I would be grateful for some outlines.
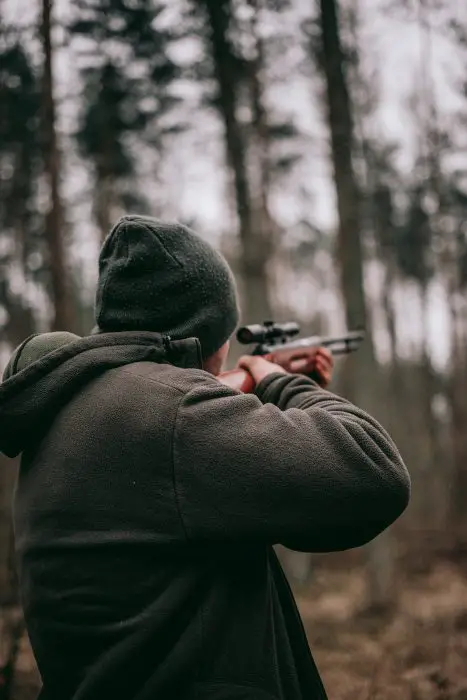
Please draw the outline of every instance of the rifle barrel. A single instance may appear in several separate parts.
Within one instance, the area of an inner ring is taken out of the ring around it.
[[[317,336],[313,336],[292,341],[286,343],[269,345],[269,344],[263,346],[265,353],[281,351],[297,350],[313,347],[326,347],[330,349],[332,353],[336,355],[348,353],[357,350],[360,344],[364,340],[365,334],[361,331],[353,331],[341,336],[331,336],[325,337]]]

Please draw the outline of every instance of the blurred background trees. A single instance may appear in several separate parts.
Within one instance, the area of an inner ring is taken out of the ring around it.
[[[460,547],[464,540],[467,487],[467,160],[467,9],[443,0],[78,0],[3,0],[0,4],[0,363],[4,366],[10,350],[32,332],[64,328],[84,334],[90,331],[98,246],[121,213],[136,212],[177,219],[193,226],[225,252],[238,276],[243,302],[243,322],[298,319],[304,332],[333,332],[365,326],[368,338],[359,353],[337,363],[334,389],[378,416],[393,435],[413,475],[413,499],[403,520],[362,551],[367,608],[391,609],[396,601],[397,567],[401,546],[409,537],[435,539],[443,534]],[[5,602],[15,597],[10,552],[10,506],[15,467],[0,457],[0,594]],[[314,557],[280,551],[293,585],[303,588],[315,582]]]

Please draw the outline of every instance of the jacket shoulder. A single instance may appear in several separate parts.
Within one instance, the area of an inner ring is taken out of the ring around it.
[[[150,362],[140,362],[121,368],[122,374],[135,376],[136,381],[141,380],[158,384],[162,384],[173,389],[177,393],[181,395],[187,394],[195,388],[205,386],[217,387],[222,386],[214,376],[204,370],[195,368],[181,368],[168,364],[158,364]]]

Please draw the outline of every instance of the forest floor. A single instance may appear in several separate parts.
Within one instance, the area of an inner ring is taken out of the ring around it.
[[[365,609],[366,591],[362,551],[316,557],[312,582],[303,590],[297,593],[297,600],[304,620],[313,654],[331,700],[467,700],[467,543],[457,546],[429,541],[421,544],[418,538],[416,546],[406,546],[399,558],[397,585],[394,591],[394,606],[391,613]],[[17,663],[15,684],[9,700],[36,700],[38,680],[26,638],[23,638]]]
[[[467,543],[454,545],[448,542],[421,541],[417,537],[417,542],[400,554],[393,610],[389,613],[365,609],[366,589],[364,572],[361,562],[361,552],[317,557],[312,585],[296,596],[307,631],[311,649],[327,690],[330,700],[467,700]]]

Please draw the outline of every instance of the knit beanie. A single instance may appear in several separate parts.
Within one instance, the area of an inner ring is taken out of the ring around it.
[[[144,216],[125,216],[118,221],[105,240],[99,258],[99,275],[95,308],[96,322],[101,332],[131,331],[138,330],[158,332],[170,336],[174,341],[195,336],[200,341],[203,358],[207,358],[221,347],[234,332],[239,316],[235,281],[226,260],[206,242],[188,228],[178,223],[168,223]]]
[[[18,346],[13,353],[3,373],[3,381],[5,381],[14,375],[48,354],[69,343],[79,340],[79,336],[72,333],[58,331],[31,335]]]

